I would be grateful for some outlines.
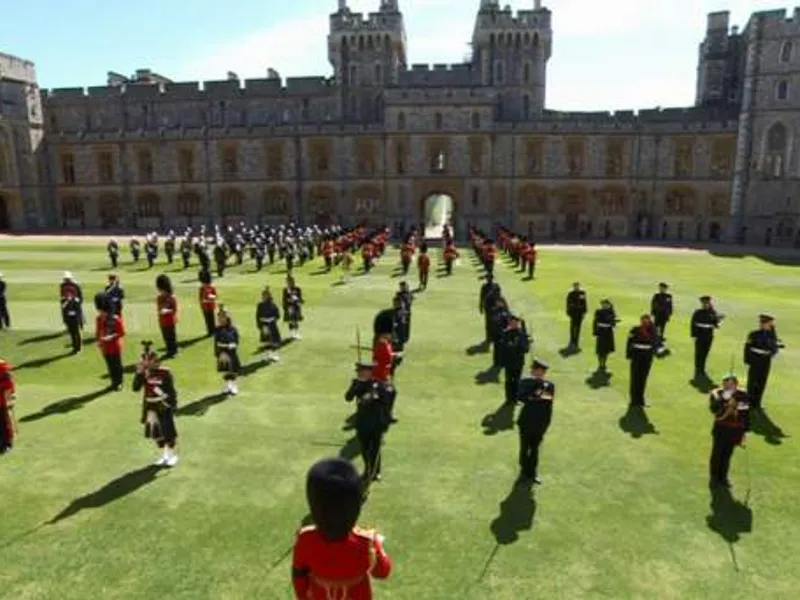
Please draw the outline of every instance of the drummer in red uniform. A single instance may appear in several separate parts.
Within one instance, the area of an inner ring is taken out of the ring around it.
[[[12,449],[17,431],[14,417],[15,391],[15,385],[12,376],[11,369],[11,365],[4,360],[0,358],[0,454],[3,454]]]

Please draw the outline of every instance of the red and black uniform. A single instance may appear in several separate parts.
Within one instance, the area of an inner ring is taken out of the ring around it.
[[[373,348],[372,363],[373,361],[373,378],[378,381],[386,383],[390,381],[393,370],[394,363],[394,359],[390,337],[381,335],[377,340]]]
[[[123,386],[122,339],[125,334],[124,324],[122,318],[106,311],[102,311],[96,318],[95,327],[95,337],[106,363],[111,383],[110,387],[119,390]]]
[[[454,261],[458,258],[459,254],[454,244],[450,243],[445,248],[444,252],[444,256],[445,268],[447,275],[451,275]]]
[[[144,436],[154,441],[159,448],[175,448],[178,435],[174,418],[174,411],[177,406],[177,394],[172,373],[168,368],[157,366],[135,374],[133,382],[133,392],[143,391],[143,397],[141,423],[144,427]]]
[[[335,251],[334,242],[330,240],[327,240],[322,243],[321,252],[323,256],[325,265],[326,267],[326,271],[331,271],[333,264],[333,256]]]
[[[364,272],[366,273],[370,272],[373,266],[373,262],[375,257],[375,246],[371,241],[367,241],[362,245],[361,250],[363,265]]]
[[[71,279],[65,279],[60,285],[59,291],[62,307],[67,298],[73,298],[79,308],[79,323],[80,329],[83,329],[85,320],[82,307],[83,299],[83,295],[82,288],[76,282]],[[62,312],[62,321],[69,329],[69,325],[64,314]]]
[[[178,302],[174,295],[161,292],[157,298],[157,304],[159,324],[165,345],[166,353],[167,358],[176,355],[178,351],[176,327],[178,320]]]
[[[0,455],[12,449],[15,437],[15,424],[13,418],[13,409],[15,401],[15,386],[11,372],[11,366],[0,358]]]
[[[417,263],[419,278],[419,285],[420,289],[424,290],[427,288],[430,266],[430,258],[425,249],[421,249],[420,255],[418,256]]]
[[[213,336],[216,328],[216,322],[215,318],[217,302],[217,289],[210,283],[205,283],[199,289],[199,300],[206,327],[208,337]]]
[[[630,362],[630,386],[629,397],[630,405],[636,407],[645,407],[645,391],[647,382],[659,341],[656,329],[648,315],[648,320],[642,322],[639,326],[632,328],[629,334],[626,346],[626,356]]]
[[[715,417],[712,433],[713,440],[710,461],[710,485],[729,487],[728,474],[732,455],[735,448],[743,443],[745,435],[750,426],[750,399],[747,393],[738,389],[727,390],[723,388],[711,393],[709,401],[710,409]]]
[[[401,250],[401,263],[403,274],[407,275],[409,270],[414,252],[414,248],[413,244],[409,240],[402,245]]]

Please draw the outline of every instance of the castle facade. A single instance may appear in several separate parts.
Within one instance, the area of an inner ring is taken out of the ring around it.
[[[800,10],[755,12],[741,31],[730,25],[728,12],[708,14],[706,35],[699,48],[696,103],[690,107],[613,112],[561,112],[545,107],[547,67],[554,46],[550,11],[535,0],[532,8],[513,12],[492,0],[481,0],[473,32],[471,61],[453,65],[408,65],[405,30],[398,0],[385,0],[369,15],[352,13],[343,0],[330,18],[328,55],[333,77],[282,78],[270,69],[265,78],[241,81],[233,72],[223,81],[174,82],[147,69],[129,77],[109,72],[107,87],[39,90],[32,62],[0,54],[0,229],[136,230],[238,221],[281,222],[289,218],[306,223],[419,223],[432,194],[452,197],[455,232],[462,234],[467,221],[487,228],[497,221],[538,239],[642,237],[673,240],[722,240],[790,246],[800,243]]]

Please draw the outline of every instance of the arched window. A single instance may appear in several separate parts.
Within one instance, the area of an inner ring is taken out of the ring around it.
[[[405,113],[401,111],[398,115],[397,120],[397,128],[401,130],[405,130],[406,124]]]
[[[504,76],[503,69],[503,63],[500,61],[495,61],[495,83],[499,84],[503,83]]]
[[[783,123],[779,122],[771,126],[767,133],[766,140],[766,152],[763,171],[768,176],[777,178],[783,176],[785,165],[787,146],[788,148],[788,132],[786,127]]]
[[[790,41],[785,41],[781,48],[780,61],[783,63],[787,63],[791,62],[792,58],[793,50],[793,43]]]
[[[535,32],[533,36],[533,45],[534,47],[538,46],[539,42],[539,36],[538,32]]]
[[[201,201],[199,195],[193,192],[184,192],[179,194],[177,200],[178,210],[178,214],[184,217],[196,217],[201,215]]]
[[[374,47],[373,37],[372,36],[368,36],[367,41],[367,49],[372,50]]]
[[[137,216],[141,218],[157,218],[161,216],[160,197],[155,194],[149,193],[138,196],[137,205]]]
[[[435,128],[438,130],[442,128],[443,124],[443,118],[441,113],[436,113],[435,116]]]
[[[358,44],[359,50],[362,50],[363,52],[365,45],[365,41],[363,36],[359,36],[358,40]]]
[[[527,31],[524,35],[524,45],[528,46],[529,45],[531,40],[530,35]]]
[[[239,216],[244,214],[244,204],[242,192],[237,189],[229,189],[223,191],[220,198],[221,212],[224,217]]]
[[[350,85],[358,85],[358,70],[357,65],[351,65],[350,70],[350,74],[349,81]]]
[[[530,82],[530,63],[526,62],[524,66],[523,79],[525,84],[531,83]]]
[[[515,46],[518,50],[521,46],[522,38],[520,33],[517,33],[515,37]]]
[[[383,79],[382,67],[380,64],[376,64],[374,70],[374,81],[375,85],[382,85]]]
[[[782,80],[777,83],[776,89],[776,96],[778,100],[787,100],[789,95],[789,86],[788,81]]]

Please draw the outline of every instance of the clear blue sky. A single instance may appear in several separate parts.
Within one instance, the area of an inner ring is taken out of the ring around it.
[[[128,75],[138,68],[149,68],[175,80],[222,80],[230,69],[243,78],[262,77],[270,66],[284,76],[331,74],[326,55],[327,15],[336,9],[336,0],[11,0],[0,0],[0,51],[34,60],[42,88],[103,85],[109,69]],[[554,51],[549,65],[547,103],[550,108],[582,110],[688,105],[694,101],[697,52],[708,11],[731,10],[733,23],[744,26],[751,11],[784,7],[765,0],[544,0],[553,13]],[[460,62],[466,53],[479,0],[399,0],[406,21],[409,60],[415,63]],[[381,0],[350,0],[351,9],[361,11],[376,10]],[[533,6],[533,0],[512,2],[515,9]]]

